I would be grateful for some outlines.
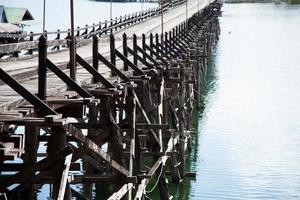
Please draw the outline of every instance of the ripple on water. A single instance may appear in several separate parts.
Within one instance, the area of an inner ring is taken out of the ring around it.
[[[220,19],[222,33],[215,53],[213,57],[211,68],[206,79],[207,83],[205,90],[205,109],[199,120],[199,137],[195,142],[195,157],[191,163],[191,169],[197,171],[197,179],[191,182],[190,199],[273,199],[300,199],[300,107],[300,36],[300,6],[265,4],[224,4],[223,15]]]

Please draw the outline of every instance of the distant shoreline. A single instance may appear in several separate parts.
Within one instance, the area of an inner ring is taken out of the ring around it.
[[[300,4],[300,0],[289,0],[285,1],[279,0],[225,0],[225,3],[233,3],[231,4],[238,3],[278,3],[278,4],[283,2],[294,5],[295,4]]]

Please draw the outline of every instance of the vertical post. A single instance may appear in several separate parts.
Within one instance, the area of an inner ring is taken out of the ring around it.
[[[98,39],[97,35],[93,35],[93,54],[92,52],[93,60],[93,68],[98,71],[99,60],[98,59]],[[99,81],[96,77],[93,77],[93,83],[95,83]]]
[[[105,20],[105,27],[103,27],[107,30],[104,31],[105,33],[106,36],[108,32],[107,28],[108,28],[107,20]]]
[[[113,27],[112,29],[113,23],[113,19],[111,17],[110,22],[110,34],[114,33],[113,32]]]
[[[156,46],[159,47],[158,45],[159,43],[159,36],[157,32],[155,35],[155,38]],[[156,49],[157,53],[160,53],[157,51]]]
[[[80,27],[77,27],[77,30],[76,37],[80,37]]]
[[[57,38],[55,39],[60,40],[60,29],[58,29],[57,32]],[[60,45],[58,45],[57,48],[58,51],[60,49]]]
[[[56,153],[58,151],[66,147],[66,134],[65,130],[61,127],[57,126],[53,126],[51,129],[51,135],[48,142],[47,151],[48,155],[52,155]],[[53,177],[54,177],[53,181],[51,199],[57,199],[59,194],[60,184],[62,171],[65,169],[64,163],[58,163],[53,166],[52,166],[50,170]],[[71,198],[67,196],[70,194],[68,184],[67,185],[65,193],[65,199],[69,199]]]
[[[101,31],[100,31],[102,27],[101,26],[101,22],[99,22],[99,25],[98,30],[99,32],[98,34],[99,38],[101,35]]]
[[[33,41],[33,32],[31,30],[30,35],[30,41]],[[29,49],[28,52],[31,56],[33,53],[33,49]]]
[[[136,34],[133,34],[133,50],[135,53],[136,55],[137,53],[137,39]],[[138,63],[137,57],[138,56],[134,55],[134,64],[137,65]]]
[[[39,132],[39,128],[36,126],[27,126],[29,125],[25,126],[25,152],[23,160],[26,167],[29,167],[35,164],[37,160],[38,140],[37,135],[38,137]],[[36,195],[35,188],[32,186],[30,186],[30,187],[26,189],[27,190],[23,192],[22,195],[25,199],[36,199]],[[35,175],[33,174],[32,174],[33,176]]]
[[[45,100],[46,98],[46,85],[47,81],[46,80],[47,68],[46,64],[47,54],[47,40],[45,36],[43,35],[41,35],[39,39],[39,50],[38,69],[38,96],[41,100]]]
[[[175,29],[173,27],[172,32],[172,39],[173,43],[175,43],[176,33]]]
[[[115,17],[115,24],[114,22],[115,27],[115,31],[117,31],[117,27],[118,21],[117,17]]]
[[[95,31],[95,25],[96,27],[95,23],[93,23],[93,27],[91,31],[91,33],[94,33]]]
[[[150,46],[152,50],[153,48],[153,35],[154,34],[150,33]],[[150,54],[153,58],[153,54],[151,50]]]
[[[120,19],[118,23],[120,24],[119,27],[121,30],[122,26],[122,16],[120,16],[119,19]]]
[[[112,0],[110,0],[110,18],[111,22],[110,24],[112,27]],[[112,29],[110,29],[110,34],[112,34]]]
[[[111,62],[115,67],[116,65],[116,60],[115,45],[115,41],[114,36],[112,33],[110,36],[110,50]],[[112,74],[110,75],[115,76],[115,72],[114,74],[112,70],[111,73]]]
[[[185,143],[186,139],[185,124],[185,120],[184,122],[185,116],[185,107],[186,89],[186,80],[183,69],[184,69],[184,66],[182,64],[181,67],[182,70],[180,74],[181,83],[180,84],[180,95],[179,100],[180,104],[179,111],[179,132],[180,130],[179,137],[179,157],[180,163],[179,170],[180,176],[182,179],[185,175]]]
[[[43,3],[43,33],[45,30],[45,20],[46,16],[45,18],[46,14],[46,0],[44,0]]]
[[[168,32],[165,32],[164,35],[165,36],[164,43],[165,47],[167,47],[166,41],[167,43],[168,39]]]
[[[145,52],[146,50],[146,46],[145,48],[146,44],[146,41],[145,34],[142,34],[142,48]],[[143,58],[146,62],[146,55],[143,54]]]
[[[140,163],[139,156],[136,156],[136,104],[135,100],[131,94],[132,94],[131,90],[129,90],[130,94],[127,98],[126,104],[129,106],[128,113],[129,123],[128,121],[129,128],[128,126],[129,131],[128,131],[130,139],[130,148],[129,167],[129,176],[137,175],[138,173],[136,170],[138,169],[137,165]],[[128,199],[132,199],[132,190],[129,190],[128,195]]]
[[[127,58],[128,57],[127,44],[127,36],[125,32],[123,35],[123,55]],[[128,71],[128,66],[127,62],[124,62],[124,71]]]
[[[161,6],[161,43],[163,46],[163,40],[164,26],[163,10],[163,0],[160,0]]]
[[[71,27],[71,31],[70,48],[70,76],[75,82],[76,80],[76,44],[76,38],[74,36],[74,9],[73,0],[70,0],[70,9]]]

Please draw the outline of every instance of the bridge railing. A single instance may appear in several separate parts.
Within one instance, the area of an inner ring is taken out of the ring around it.
[[[68,48],[71,35],[71,29],[61,31],[60,30],[48,32],[48,31],[37,33],[29,32],[31,33],[15,34],[0,34],[0,38],[9,38],[13,39],[18,42],[14,43],[0,44],[0,59],[2,54],[3,55],[11,54],[16,57],[18,57],[18,53],[22,52],[23,54],[28,55],[32,55],[37,54],[38,43],[38,39],[42,34],[48,38],[48,51],[60,50],[62,48]],[[143,11],[137,12],[127,15],[117,17],[108,21],[101,22],[83,27],[78,27],[74,30],[78,46],[86,44],[92,41],[89,39],[94,35],[101,37],[109,34],[119,30],[126,27],[139,23],[147,19],[160,15],[161,11],[160,6],[155,8],[151,8]],[[183,4],[187,0],[173,0],[163,4],[162,8],[164,12],[168,11],[169,9]]]

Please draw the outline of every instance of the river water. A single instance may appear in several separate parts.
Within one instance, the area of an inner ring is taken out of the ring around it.
[[[300,6],[283,4],[279,5],[271,4],[225,4],[223,8],[223,15],[220,19],[222,33],[206,76],[206,83],[203,87],[202,94],[202,102],[205,106],[204,110],[200,115],[198,123],[199,129],[199,136],[195,140],[191,161],[191,170],[197,172],[197,179],[191,181],[189,191],[189,199],[197,200],[202,199],[208,200],[227,199],[300,199]]]

